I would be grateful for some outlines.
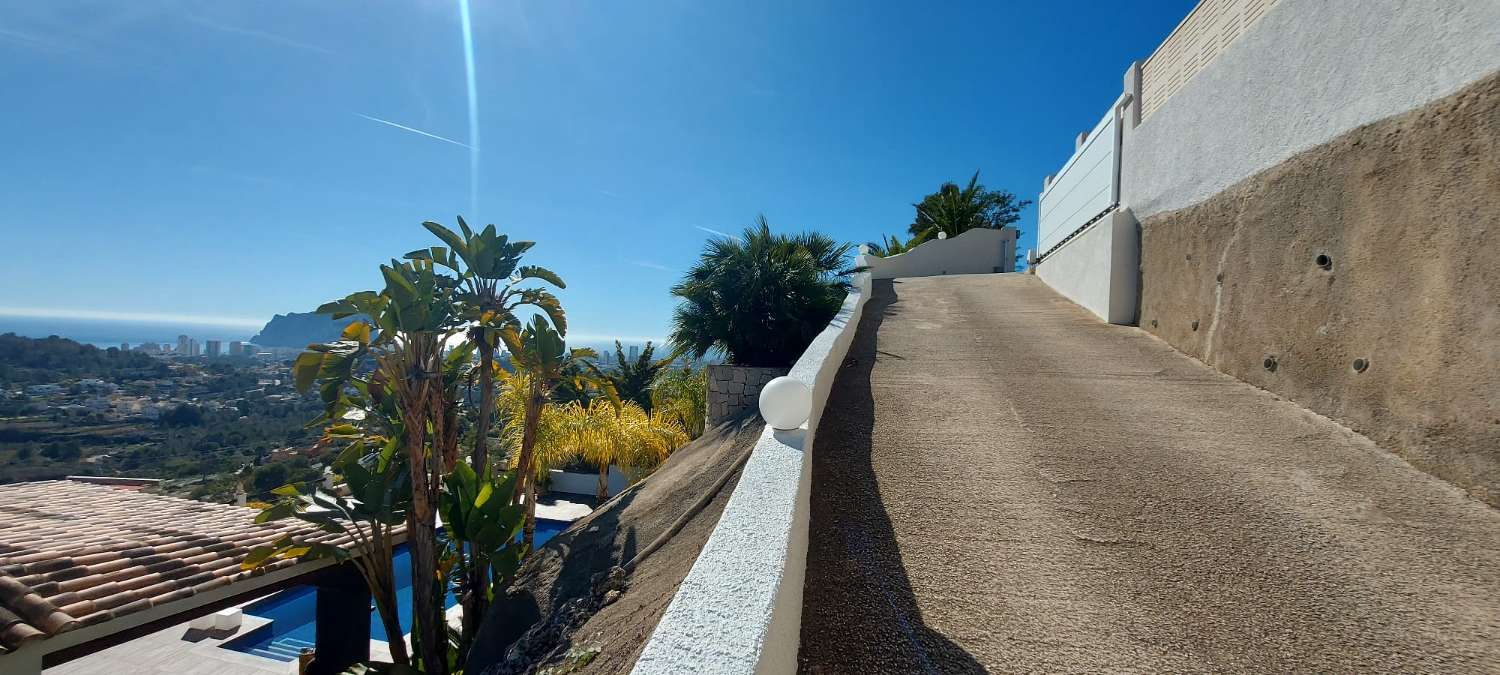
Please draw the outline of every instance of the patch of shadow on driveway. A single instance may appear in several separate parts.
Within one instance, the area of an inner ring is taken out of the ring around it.
[[[808,673],[971,673],[987,671],[967,650],[926,626],[898,547],[892,522],[882,500],[872,461],[874,401],[869,378],[877,357],[893,357],[875,349],[879,325],[892,310],[897,298],[892,280],[876,280],[848,356],[838,374],[816,436],[812,459],[811,523],[803,604],[799,669]]]

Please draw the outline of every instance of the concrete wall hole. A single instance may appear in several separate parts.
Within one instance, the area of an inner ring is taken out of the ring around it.
[[[1332,258],[1326,254],[1320,253],[1315,258],[1315,264],[1320,268],[1326,270],[1331,270],[1332,266]]]
[[[1273,355],[1264,357],[1263,366],[1266,371],[1274,373],[1278,367],[1278,363],[1277,358]]]
[[[1368,360],[1361,358],[1357,358],[1352,361],[1351,368],[1356,373],[1363,373],[1368,369],[1369,365]]]

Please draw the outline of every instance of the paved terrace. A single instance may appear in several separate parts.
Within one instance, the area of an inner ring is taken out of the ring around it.
[[[812,672],[1115,671],[1476,671],[1500,669],[1500,513],[1417,471],[1348,429],[1206,367],[1134,328],[1105,325],[1026,275],[980,275],[877,281],[814,443],[811,529],[802,623],[801,667]]]

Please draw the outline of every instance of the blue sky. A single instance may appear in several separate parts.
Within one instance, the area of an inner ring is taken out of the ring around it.
[[[1091,126],[1118,94],[1126,65],[1148,55],[1195,3],[1185,0],[1132,3],[524,2],[472,0],[477,143],[472,138],[459,0],[360,3],[303,0],[198,3],[49,0],[0,9],[0,89],[10,94],[0,138],[0,241],[8,255],[0,270],[0,313],[225,318],[254,323],[377,284],[377,263],[433,242],[418,223],[430,219],[452,224],[456,214],[538,243],[527,260],[562,273],[572,332],[581,336],[663,336],[674,303],[667,290],[694,259],[709,231],[737,232],[763,212],[778,230],[816,229],[854,243],[905,230],[915,201],[945,180],[962,180],[981,168],[982,182],[1034,200],[1043,177],[1068,159],[1074,134]],[[1035,207],[1023,217],[1023,247],[1035,239]]]

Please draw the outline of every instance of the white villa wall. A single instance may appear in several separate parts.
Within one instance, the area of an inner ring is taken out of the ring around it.
[[[1118,198],[1118,170],[1117,153],[1119,141],[1116,107],[1112,106],[1094,127],[1054,179],[1048,182],[1038,200],[1038,251],[1045,252],[1051,250],[1080,227],[1110,207]]]
[[[906,252],[884,258],[861,254],[857,264],[867,267],[871,279],[934,276],[949,274],[967,274],[1009,272],[1014,271],[1017,230],[1007,227],[1000,229],[971,229],[951,238],[929,240]]]
[[[593,496],[597,494],[598,473],[588,473],[566,472],[559,470],[551,470],[550,475],[549,489],[554,492],[585,495]],[[609,495],[617,494],[628,486],[628,480],[618,467],[612,466],[609,471],[608,482]]]
[[[788,375],[806,383],[812,391],[811,416],[801,429],[788,431],[764,430],[717,525],[635,664],[633,672],[641,675],[663,673],[788,673],[796,671],[810,511],[810,450],[835,377],[848,351],[870,289],[870,275],[862,273],[839,313],[801,356]]]
[[[1140,245],[1138,225],[1129,209],[1116,209],[1045,258],[1036,268],[1036,273],[1043,281],[1063,295],[1110,323],[1130,325],[1135,322],[1139,288],[1139,257]]]
[[[1122,201],[1141,219],[1196,204],[1241,180],[1356,127],[1421,106],[1454,91],[1500,68],[1500,2],[1449,0],[1282,0],[1136,127],[1125,132],[1122,162]]]

